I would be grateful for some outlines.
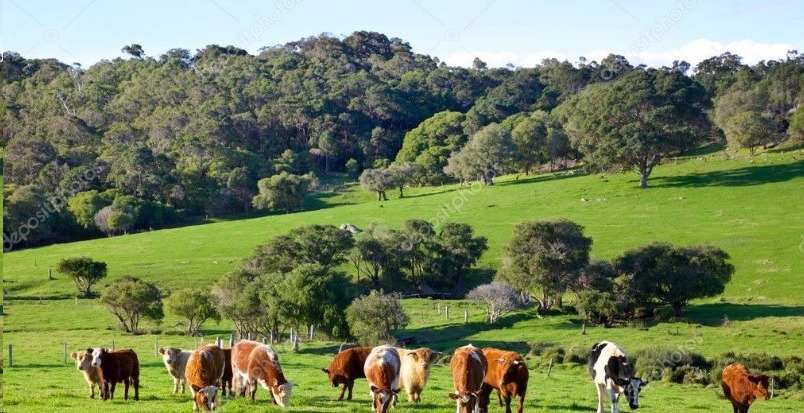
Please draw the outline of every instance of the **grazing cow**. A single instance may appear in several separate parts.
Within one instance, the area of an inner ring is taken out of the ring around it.
[[[364,372],[369,384],[371,393],[373,397],[372,410],[381,413],[386,413],[389,406],[399,391],[399,384],[400,360],[399,355],[396,349],[389,345],[382,345],[373,348],[366,360],[364,366]]]
[[[465,346],[457,348],[454,353],[450,364],[454,387],[454,393],[450,393],[449,397],[456,401],[456,413],[479,413],[487,411],[487,405],[482,405],[479,396],[488,367],[487,361],[480,349],[469,344]]]
[[[214,344],[209,344],[193,350],[186,364],[185,376],[190,385],[193,398],[193,412],[197,412],[199,407],[204,411],[208,411],[215,410],[218,404],[217,390],[222,387],[221,378],[224,370],[225,358],[224,352],[222,348]]]
[[[430,375],[430,364],[436,360],[439,354],[427,348],[421,348],[414,350],[409,350],[397,348],[401,362],[400,371],[400,387],[405,389],[408,395],[408,402],[419,402],[421,393]]]
[[[134,388],[134,400],[138,400],[139,380],[139,372],[140,368],[137,355],[133,350],[127,349],[112,351],[105,348],[90,348],[86,351],[92,353],[92,366],[99,368],[102,387],[101,396],[103,400],[113,399],[116,384],[121,382],[124,383],[124,399],[128,400],[128,392],[130,383]]]
[[[233,375],[231,361],[231,348],[224,348],[223,350],[225,358],[223,375],[221,379],[222,381],[222,395],[225,396],[227,395],[227,390],[230,397],[234,397],[234,394],[232,392],[232,381]]]
[[[352,399],[352,391],[355,379],[361,378],[365,378],[364,365],[367,358],[372,349],[371,347],[358,347],[341,351],[333,359],[327,368],[321,370],[328,375],[329,379],[334,387],[338,387],[340,383],[343,384],[338,400],[342,400],[347,389],[348,391],[347,401]]]
[[[271,347],[255,341],[242,340],[232,347],[232,360],[233,380],[241,396],[245,396],[245,388],[248,387],[250,400],[254,400],[258,383],[271,393],[272,402],[283,407],[289,407],[292,389],[295,384],[286,380],[282,371],[277,355]]]
[[[745,366],[741,364],[731,364],[724,369],[722,375],[722,387],[725,395],[732,403],[734,413],[747,413],[751,405],[755,399],[760,398],[768,399],[769,376],[761,374],[751,374]]]
[[[158,350],[169,373],[173,377],[174,383],[173,393],[177,394],[180,386],[181,388],[181,394],[185,393],[186,380],[185,373],[187,362],[192,352],[173,347],[163,347]]]
[[[76,368],[81,371],[90,390],[90,398],[95,398],[95,387],[98,386],[100,398],[103,398],[103,390],[100,377],[99,368],[92,366],[92,352],[80,351],[71,353],[71,357],[76,363]]]
[[[625,393],[631,410],[639,407],[638,398],[641,388],[649,383],[633,375],[633,367],[629,362],[626,355],[620,347],[613,343],[605,341],[594,344],[589,356],[589,372],[594,379],[598,395],[598,406],[597,413],[603,413],[603,396],[606,391],[611,402],[611,413],[618,413],[617,403],[621,394]]]
[[[529,375],[525,362],[521,355],[515,352],[502,350],[486,347],[481,350],[488,362],[488,370],[485,377],[481,397],[481,405],[488,405],[491,391],[496,389],[499,405],[503,407],[503,398],[505,401],[506,413],[511,413],[511,399],[515,396],[518,400],[517,413],[522,413]]]

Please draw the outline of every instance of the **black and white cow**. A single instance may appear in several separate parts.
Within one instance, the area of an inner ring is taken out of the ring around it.
[[[638,398],[641,388],[649,383],[633,375],[633,368],[622,349],[612,342],[604,341],[595,344],[589,356],[589,371],[594,380],[598,395],[598,404],[597,413],[604,413],[603,404],[604,392],[607,392],[611,403],[611,413],[618,413],[617,403],[621,394],[625,393],[631,410],[639,407]]]

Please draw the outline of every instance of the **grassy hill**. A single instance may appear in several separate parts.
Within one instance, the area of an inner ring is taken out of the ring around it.
[[[5,412],[86,411],[101,405],[86,398],[85,384],[71,363],[63,363],[63,343],[72,351],[89,346],[131,347],[139,352],[143,369],[143,401],[137,404],[120,400],[102,405],[104,411],[178,412],[190,410],[189,395],[170,395],[171,382],[154,352],[155,343],[191,348],[196,340],[176,334],[175,320],[167,317],[157,334],[130,336],[114,331],[114,321],[94,300],[74,300],[75,287],[59,273],[49,282],[46,272],[62,258],[84,255],[109,263],[110,280],[128,274],[156,282],[160,287],[170,289],[190,284],[207,285],[242,262],[256,245],[295,226],[313,223],[352,223],[362,227],[372,222],[397,228],[407,218],[469,222],[479,234],[489,238],[489,250],[480,262],[483,267],[496,267],[514,224],[529,219],[568,218],[582,224],[594,241],[592,255],[609,259],[630,248],[656,240],[682,244],[715,244],[730,253],[737,272],[722,297],[697,301],[685,310],[689,321],[666,321],[616,329],[590,328],[580,336],[580,323],[574,314],[554,313],[540,319],[530,310],[507,315],[495,327],[484,324],[482,310],[465,301],[405,300],[412,322],[402,334],[414,336],[423,344],[446,352],[466,343],[504,347],[526,353],[533,343],[546,343],[582,352],[601,339],[615,340],[630,352],[659,347],[717,356],[725,352],[766,352],[783,356],[800,355],[804,342],[804,213],[804,164],[800,155],[773,153],[749,159],[724,159],[717,153],[658,166],[647,190],[639,190],[636,175],[577,175],[560,173],[530,177],[504,177],[494,187],[470,188],[454,186],[408,190],[405,197],[378,204],[356,187],[319,196],[315,211],[193,226],[12,252],[3,257],[5,299],[4,342],[14,344],[14,366],[9,367],[5,348]],[[358,383],[353,402],[332,401],[337,396],[319,369],[327,364],[340,343],[304,342],[300,354],[283,345],[278,346],[288,378],[299,383],[290,412],[369,412],[364,380]],[[530,356],[532,386],[526,412],[594,411],[595,392],[583,365],[559,364],[549,379],[544,378],[544,359]],[[718,387],[688,386],[653,382],[643,394],[643,408],[656,412],[727,410],[728,402],[717,397]],[[454,404],[445,396],[451,385],[448,367],[435,367],[421,405],[400,404],[400,411],[454,410]],[[779,400],[757,402],[757,411],[803,411],[799,393],[781,393]],[[224,405],[226,412],[281,410],[266,404],[266,393],[260,389],[257,408],[239,399]],[[229,323],[204,325],[205,340],[229,335]],[[450,319],[435,308],[451,304]],[[469,324],[463,324],[463,311],[469,311]]]

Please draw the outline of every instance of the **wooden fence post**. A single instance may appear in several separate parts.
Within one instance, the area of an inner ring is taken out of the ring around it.
[[[234,334],[230,334],[229,337],[229,346],[230,348],[233,347],[234,343]]]
[[[547,373],[547,377],[549,377],[550,376],[553,365],[553,358],[551,358],[549,362]]]
[[[53,280],[52,273],[52,268],[48,268],[48,280]]]
[[[9,363],[8,362],[10,368],[11,367],[13,366],[13,345],[11,344],[8,345]]]
[[[217,337],[216,340],[216,345],[217,345],[222,348],[223,346],[223,340],[219,337]]]
[[[111,350],[114,351],[115,349],[115,342],[113,339],[111,342]]]
[[[268,344],[268,338],[266,337],[264,337],[262,341],[263,344]]]
[[[468,312],[466,309],[464,312],[464,324],[467,324],[468,322]]]
[[[159,352],[158,337],[155,337],[154,339],[154,343],[155,355],[159,356]]]
[[[445,318],[448,319],[449,319],[449,310],[450,306],[448,304],[445,308]]]

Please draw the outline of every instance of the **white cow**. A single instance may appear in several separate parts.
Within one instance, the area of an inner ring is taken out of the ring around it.
[[[181,393],[184,394],[186,385],[186,366],[192,352],[173,347],[163,347],[158,350],[169,373],[174,378],[174,387],[173,394],[178,393],[179,386],[181,386]]]

